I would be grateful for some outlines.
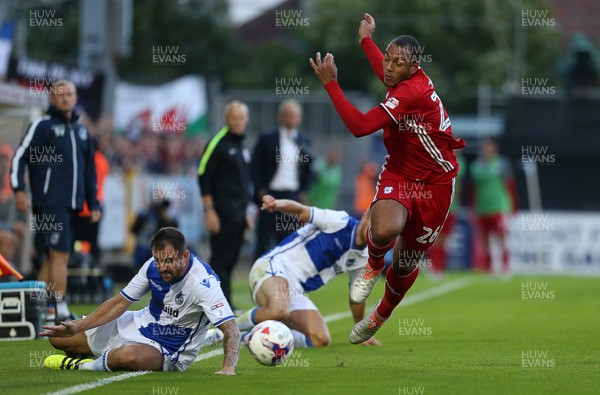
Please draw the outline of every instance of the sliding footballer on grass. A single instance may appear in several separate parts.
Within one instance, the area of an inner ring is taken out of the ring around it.
[[[256,260],[250,271],[249,280],[253,298],[257,306],[245,312],[236,319],[239,327],[242,331],[242,342],[247,343],[250,329],[259,323],[268,320],[281,321],[291,329],[295,347],[321,347],[328,346],[330,342],[330,334],[326,323],[315,305],[306,294],[317,290],[322,287],[338,274],[348,273],[350,281],[361,272],[367,262],[366,239],[366,231],[369,221],[368,211],[361,219],[352,218],[347,212],[307,206],[289,199],[276,199],[270,195],[264,195],[261,210],[284,213],[297,217],[305,225],[289,236],[274,248]],[[358,322],[364,318],[365,303],[349,304],[354,321]],[[220,340],[221,336],[218,330],[210,330],[206,340],[211,339],[210,345]],[[375,338],[365,339],[365,345],[380,345],[379,341]]]
[[[56,326],[45,326],[40,335],[49,337],[51,345],[68,355],[51,355],[45,359],[44,366],[53,369],[107,371],[121,370],[140,371],[184,371],[193,363],[197,356],[208,328],[211,323],[224,333],[223,347],[224,351],[223,367],[215,374],[234,375],[239,356],[240,334],[230,307],[221,289],[218,279],[210,267],[187,250],[184,235],[174,227],[164,227],[155,234],[150,243],[153,256],[142,267],[138,273],[119,294],[108,300],[83,319],[62,323]],[[137,311],[127,311],[129,306],[148,292],[152,293],[148,307]]]

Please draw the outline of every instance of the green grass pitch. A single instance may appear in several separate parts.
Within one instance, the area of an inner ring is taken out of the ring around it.
[[[329,323],[332,345],[325,349],[296,349],[286,366],[264,367],[255,362],[246,349],[242,349],[236,377],[225,377],[212,374],[221,366],[222,356],[218,355],[196,362],[186,373],[148,373],[132,377],[119,373],[52,371],[42,367],[44,357],[54,352],[46,340],[0,342],[0,394],[86,393],[91,394],[198,394],[202,393],[237,394],[394,394],[402,395],[427,394],[600,394],[600,299],[597,292],[599,279],[564,277],[514,277],[508,280],[473,274],[450,274],[440,281],[432,281],[422,274],[403,303],[378,333],[383,347],[354,346],[348,343],[347,337],[352,324],[349,314],[340,318],[339,313],[348,312],[347,279],[341,276],[310,296],[324,315],[334,317]],[[234,290],[238,307],[250,307],[249,291],[243,281],[237,281]],[[384,290],[381,280],[368,302],[374,303]],[[92,306],[74,306],[79,314],[89,312]],[[101,379],[124,378],[101,386]],[[201,349],[204,355],[219,348]]]

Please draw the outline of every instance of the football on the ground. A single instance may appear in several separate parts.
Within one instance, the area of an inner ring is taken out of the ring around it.
[[[261,365],[272,366],[280,364],[292,354],[294,343],[292,334],[289,328],[281,322],[272,320],[268,320],[260,323],[253,328],[250,334],[248,346],[251,354]]]

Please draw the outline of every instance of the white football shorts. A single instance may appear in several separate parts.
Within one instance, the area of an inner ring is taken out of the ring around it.
[[[118,348],[125,345],[138,344],[145,344],[153,347],[163,354],[163,371],[176,370],[185,370],[189,366],[183,366],[180,364],[173,365],[170,361],[170,355],[165,353],[167,350],[161,347],[159,343],[146,337],[141,334],[135,321],[133,316],[139,311],[126,311],[118,318],[102,326],[85,331],[88,344],[95,357],[99,357],[108,349]]]
[[[307,296],[299,281],[288,276],[285,266],[279,263],[274,262],[269,258],[259,258],[253,265],[249,274],[249,282],[254,302],[256,303],[256,294],[266,280],[273,277],[280,277],[286,279],[289,285],[289,290],[275,290],[281,294],[275,297],[289,297],[290,305],[289,311],[302,310],[318,310],[312,301]]]

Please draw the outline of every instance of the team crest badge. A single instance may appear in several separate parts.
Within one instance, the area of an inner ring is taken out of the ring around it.
[[[87,140],[88,134],[87,129],[84,127],[80,127],[79,130],[79,135],[80,139],[84,141]]]
[[[184,300],[183,294],[184,293],[180,292],[175,296],[175,300],[176,304],[180,305],[183,304]]]
[[[65,126],[63,125],[53,125],[52,128],[53,134],[54,132],[54,137],[63,137],[65,134]]]
[[[60,237],[60,234],[57,232],[53,232],[50,236],[49,241],[51,245],[57,245],[59,241]]]

